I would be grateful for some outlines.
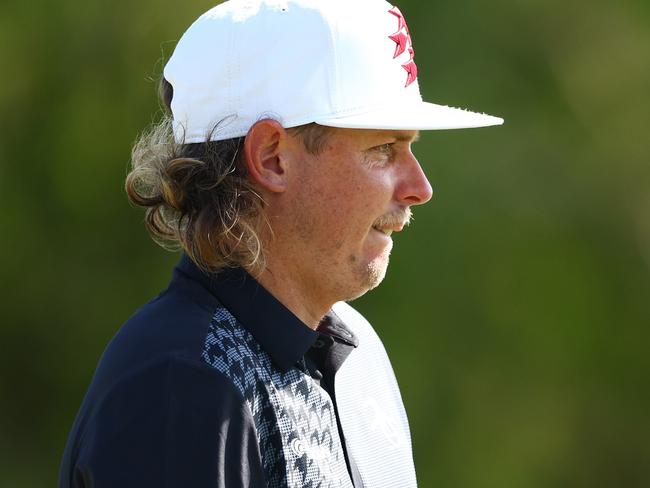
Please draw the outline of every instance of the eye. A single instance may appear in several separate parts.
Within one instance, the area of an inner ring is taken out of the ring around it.
[[[394,143],[388,143],[381,145],[376,147],[372,149],[377,152],[389,155],[392,155],[393,151],[393,147]]]
[[[381,166],[389,164],[394,159],[395,153],[395,142],[390,142],[392,143],[387,143],[370,148],[367,152],[367,163],[371,166]]]

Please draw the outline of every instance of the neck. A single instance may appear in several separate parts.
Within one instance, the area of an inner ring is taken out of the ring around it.
[[[313,286],[308,286],[302,282],[296,274],[281,266],[270,264],[257,279],[258,282],[288,309],[309,327],[315,330],[320,323],[323,317],[331,308],[333,303],[326,300],[318,299]]]

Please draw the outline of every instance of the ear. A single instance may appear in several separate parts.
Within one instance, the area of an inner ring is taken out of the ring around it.
[[[285,129],[276,121],[272,119],[264,119],[255,123],[250,129],[245,139],[244,146],[244,152],[246,168],[252,180],[262,188],[272,193],[280,193],[285,191],[287,182],[287,166],[283,158],[283,151],[287,143],[288,136]]]

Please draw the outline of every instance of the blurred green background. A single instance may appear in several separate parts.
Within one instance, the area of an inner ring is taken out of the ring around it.
[[[383,286],[354,303],[379,330],[392,359],[410,419],[420,486],[445,488],[650,487],[650,141],[650,2],[646,0],[604,0],[561,2],[557,0],[433,1],[399,1],[413,34],[422,92],[427,99],[503,116],[504,127],[426,133],[414,148],[434,187],[433,202],[417,210],[414,224],[396,239],[391,268]],[[0,483],[1,487],[53,487],[66,436],[102,349],[128,315],[165,286],[177,257],[151,243],[142,224],[143,212],[128,205],[122,186],[134,137],[159,115],[154,83],[181,32],[213,2],[61,0],[57,2],[0,1],[0,124],[1,272]]]

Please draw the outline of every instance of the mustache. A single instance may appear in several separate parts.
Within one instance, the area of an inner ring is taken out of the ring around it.
[[[373,226],[381,228],[388,228],[401,226],[404,227],[409,225],[413,218],[413,214],[409,206],[405,208],[398,210],[394,212],[389,213],[382,216],[376,220]]]

